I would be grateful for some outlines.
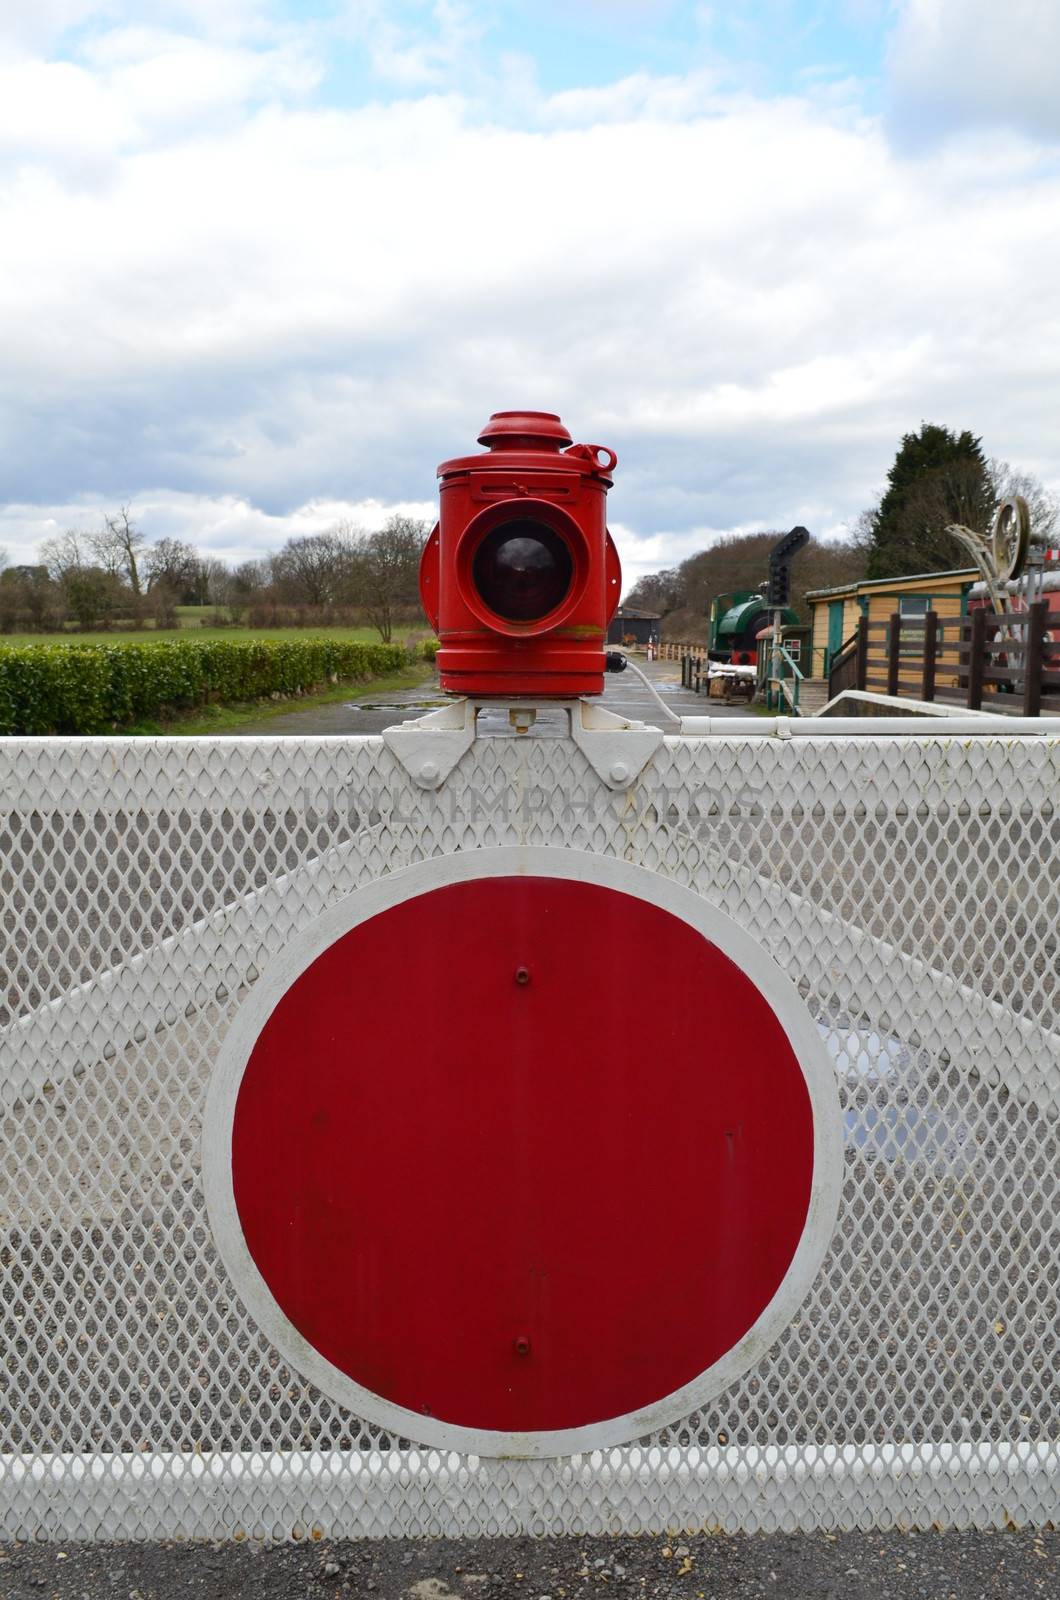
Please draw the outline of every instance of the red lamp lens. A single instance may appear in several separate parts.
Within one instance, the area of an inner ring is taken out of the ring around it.
[[[573,577],[573,561],[565,541],[543,522],[525,518],[504,523],[485,537],[474,554],[472,575],[475,586],[484,603],[498,616],[513,622],[536,621],[546,616],[560,605],[569,592]]]

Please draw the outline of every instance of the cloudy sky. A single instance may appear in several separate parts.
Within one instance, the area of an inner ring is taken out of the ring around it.
[[[629,579],[701,548],[722,530],[806,525],[837,535],[877,493],[901,433],[927,419],[982,434],[985,448],[1060,487],[1060,4],[1048,0],[489,0],[0,0],[0,544],[14,561],[29,559],[38,539],[128,502],[149,535],[178,534],[236,560],[348,515],[369,526],[392,507],[431,513],[438,460],[468,450],[489,411],[526,405],[560,412],[577,438],[612,446],[620,458],[610,509]]]

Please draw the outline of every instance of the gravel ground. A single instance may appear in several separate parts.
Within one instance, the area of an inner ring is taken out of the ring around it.
[[[498,1600],[516,1595],[531,1600],[571,1600],[594,1593],[687,1600],[934,1600],[1014,1600],[1060,1597],[1060,1532],[973,1532],[689,1537],[683,1541],[658,1538],[329,1543],[258,1548],[204,1544],[27,1545],[0,1547],[0,1597],[4,1600],[159,1600],[186,1596],[238,1600],[314,1600],[330,1596],[384,1600]]]

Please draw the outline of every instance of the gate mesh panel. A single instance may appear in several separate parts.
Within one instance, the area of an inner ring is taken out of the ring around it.
[[[3,1388],[0,1397],[0,1527],[7,1537],[267,1536],[810,1528],[1043,1523],[1060,1518],[1057,1370],[1060,1333],[1060,1111],[1058,742],[1046,739],[711,739],[670,738],[629,795],[606,791],[569,739],[481,738],[436,796],[417,790],[380,740],[0,741],[0,1062]],[[484,1460],[412,1447],[350,1416],[287,1367],[249,1319],[212,1246],[199,1175],[200,1114],[215,1053],[242,996],[283,944],[337,898],[403,865],[443,853],[522,843],[610,854],[673,878],[724,909],[758,938],[803,993],[835,1061],[845,1121],[845,1189],[833,1245],[802,1312],[764,1359],[707,1410],[631,1447],[535,1463]]]

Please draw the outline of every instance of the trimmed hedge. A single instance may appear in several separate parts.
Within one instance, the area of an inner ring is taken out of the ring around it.
[[[194,707],[205,703],[253,700],[277,693],[291,694],[330,680],[363,680],[397,671],[408,665],[405,647],[309,638],[291,641],[269,640],[164,641],[129,644],[47,644],[0,648],[0,735],[92,734],[108,731],[139,719],[156,717],[165,709]]]

